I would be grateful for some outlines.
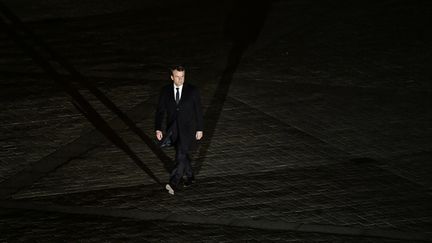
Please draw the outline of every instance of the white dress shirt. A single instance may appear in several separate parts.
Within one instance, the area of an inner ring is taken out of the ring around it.
[[[177,92],[176,88],[179,88],[179,100],[181,100],[182,92],[183,85],[177,87],[174,83],[173,87],[174,85],[174,101],[176,97],[176,92]]]

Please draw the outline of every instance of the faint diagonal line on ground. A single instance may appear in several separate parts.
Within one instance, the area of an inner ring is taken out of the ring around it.
[[[6,196],[11,194],[31,185],[46,174],[67,163],[71,158],[79,156],[86,153],[93,148],[99,145],[104,139],[103,135],[97,129],[93,129],[87,133],[82,135],[73,141],[59,148],[54,152],[33,164],[28,168],[5,180],[0,186],[0,196]],[[143,118],[145,113],[143,111],[150,109],[150,101],[152,98],[139,104],[126,113],[134,120],[139,120]],[[109,122],[113,128],[119,129],[123,124],[117,116]]]
[[[80,112],[99,130],[113,143],[121,149],[142,169],[156,182],[162,184],[159,180],[153,173],[110,126],[93,107],[68,80],[62,78],[58,72],[44,54],[48,54],[56,62],[69,73],[76,77],[78,82],[86,88],[92,93],[108,108],[112,111],[133,131],[141,138],[158,157],[162,161],[167,164],[170,159],[161,149],[156,146],[150,138],[136,126],[134,122],[97,88],[90,83],[65,59],[61,57],[40,39],[29,30],[26,26],[7,6],[0,2],[0,9],[2,14],[1,23],[5,28],[10,36],[53,78],[55,82],[65,90],[73,99],[73,103]],[[33,181],[39,179],[39,177],[30,177],[27,175],[25,184]],[[2,191],[2,197],[11,190],[10,185],[6,185],[7,189]]]

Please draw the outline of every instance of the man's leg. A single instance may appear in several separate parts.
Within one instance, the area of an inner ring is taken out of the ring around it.
[[[184,184],[185,187],[191,186],[194,182],[195,180],[192,167],[191,165],[191,161],[189,155],[190,154],[187,154],[186,159],[185,168],[185,172],[187,179]]]
[[[187,154],[186,157],[185,171],[185,175],[186,173],[187,178],[192,178],[193,176],[193,170],[191,164],[191,162],[189,154]]]
[[[185,168],[184,162],[182,159],[182,155],[180,151],[176,147],[176,161],[175,166],[172,171],[171,170],[169,184],[166,185],[166,188],[170,194],[174,195],[175,190],[177,189],[184,172]]]
[[[189,163],[190,164],[187,157],[187,154],[183,152],[180,148],[177,148],[176,151],[176,165],[174,169],[172,171],[170,177],[170,184],[175,187],[177,187],[181,180],[185,171],[185,170]]]

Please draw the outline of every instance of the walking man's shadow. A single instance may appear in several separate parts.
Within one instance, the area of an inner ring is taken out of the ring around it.
[[[205,133],[205,138],[198,150],[198,156],[194,170],[197,175],[201,169],[211,142],[232,81],[233,76],[239,64],[244,53],[251,44],[255,42],[266,20],[268,11],[271,5],[271,1],[263,1],[265,0],[256,1],[236,0],[227,4],[227,14],[224,26],[224,36],[232,43],[232,47],[227,58],[227,63],[209,106],[204,116],[205,125],[204,129]]]

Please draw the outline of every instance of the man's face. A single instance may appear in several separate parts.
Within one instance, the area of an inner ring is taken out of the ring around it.
[[[171,78],[176,86],[180,86],[183,85],[184,81],[185,72],[184,71],[180,71],[174,70],[172,73]]]

